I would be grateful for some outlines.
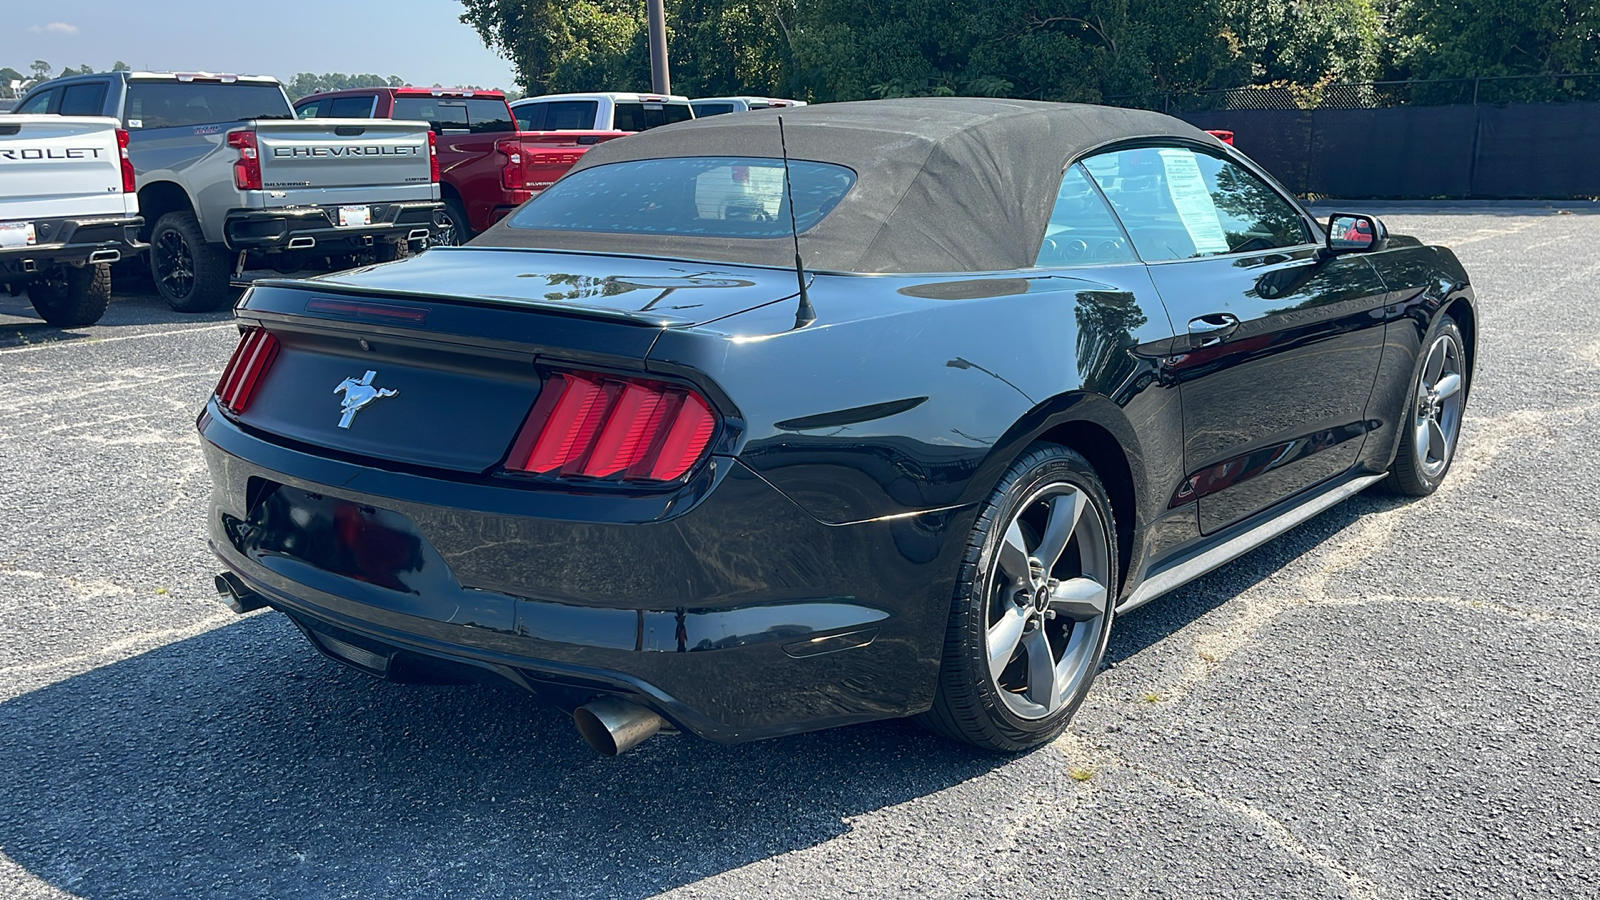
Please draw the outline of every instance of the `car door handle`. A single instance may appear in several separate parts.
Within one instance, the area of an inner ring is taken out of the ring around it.
[[[1188,328],[1192,346],[1199,347],[1219,342],[1225,339],[1237,329],[1240,323],[1237,317],[1229,313],[1214,313],[1189,320]]]

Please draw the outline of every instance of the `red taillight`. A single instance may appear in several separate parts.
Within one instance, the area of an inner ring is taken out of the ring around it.
[[[115,132],[119,153],[123,193],[136,193],[136,181],[134,169],[131,163],[129,152],[130,135],[128,131],[116,128]]]
[[[551,374],[512,448],[507,463],[508,470],[569,477],[667,482],[679,480],[704,456],[718,422],[708,403],[695,391],[673,385],[585,373]]]
[[[251,328],[245,332],[228,363],[214,392],[221,405],[233,414],[240,414],[246,409],[262,379],[278,353],[279,343],[275,337],[261,328]]]
[[[240,130],[227,133],[227,145],[239,151],[239,159],[233,164],[235,187],[240,190],[259,190],[263,189],[262,176],[256,134],[249,130]]]
[[[428,145],[430,164],[430,174],[431,182],[438,184],[441,180],[441,175],[440,166],[437,149],[437,137],[436,133],[430,130],[428,133]]]
[[[519,140],[503,140],[496,143],[496,150],[505,157],[506,161],[501,170],[502,178],[502,188],[508,191],[525,190],[527,180],[523,165],[523,147]]]

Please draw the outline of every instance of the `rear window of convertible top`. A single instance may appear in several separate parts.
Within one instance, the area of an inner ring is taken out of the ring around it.
[[[784,166],[780,159],[744,157],[691,157],[638,160],[601,165],[569,174],[514,213],[508,224],[511,228],[597,232],[745,238],[788,237],[791,228],[784,188]],[[802,233],[817,224],[838,204],[856,181],[853,170],[835,164],[791,160],[790,171],[797,229]]]

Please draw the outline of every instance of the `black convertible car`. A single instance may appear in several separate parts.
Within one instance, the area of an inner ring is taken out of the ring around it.
[[[328,657],[397,682],[504,677],[571,711],[589,743],[614,754],[667,727],[727,743],[913,714],[946,735],[1008,751],[1058,736],[1093,680],[1115,615],[1148,602],[1380,480],[1407,496],[1431,493],[1450,469],[1470,383],[1477,321],[1467,275],[1450,251],[1391,234],[1373,217],[1334,215],[1326,230],[1252,162],[1205,133],[1160,114],[1102,107],[956,98],[831,104],[690,122],[594,147],[570,174],[467,246],[306,281],[258,282],[237,307],[243,337],[198,425],[215,487],[209,538],[227,570],[217,581],[236,609],[278,608]]]

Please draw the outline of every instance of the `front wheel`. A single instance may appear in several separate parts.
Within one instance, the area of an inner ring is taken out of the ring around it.
[[[1464,407],[1468,391],[1469,361],[1460,329],[1451,317],[1443,315],[1430,332],[1424,347],[1422,361],[1405,401],[1406,407],[1399,420],[1402,424],[1401,444],[1386,484],[1391,491],[1402,496],[1420,497],[1433,493],[1441,484],[1451,465],[1458,445]]]
[[[1109,638],[1119,570],[1113,513],[1104,487],[1093,467],[1080,454],[1056,444],[1034,444],[1012,465],[978,515],[953,599],[936,698],[923,723],[942,734],[989,749],[1013,752],[1039,746],[1059,736],[1083,700],[1095,676]]]
[[[48,324],[60,328],[82,327],[96,323],[107,310],[111,297],[111,276],[109,264],[92,264],[80,267],[66,266],[28,285],[29,299],[36,311]]]

